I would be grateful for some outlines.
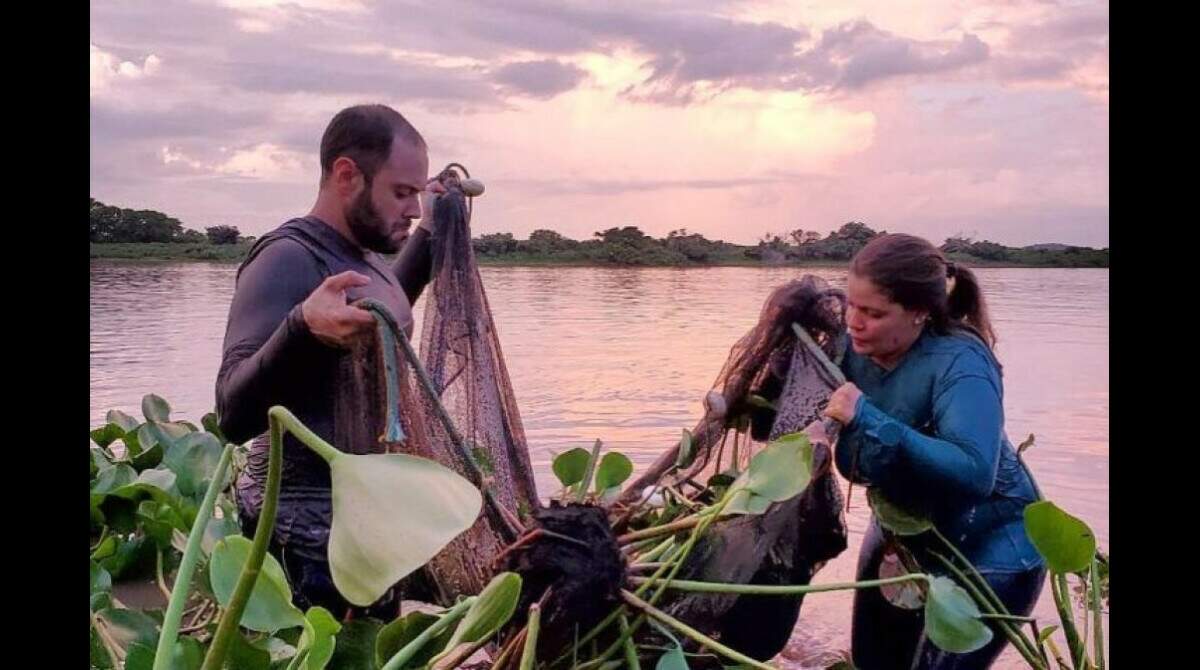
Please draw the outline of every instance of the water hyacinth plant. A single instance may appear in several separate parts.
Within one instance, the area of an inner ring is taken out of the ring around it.
[[[962,654],[981,647],[1000,631],[1033,668],[1105,668],[1101,611],[1107,563],[1086,525],[1045,500],[1026,509],[1026,530],[1048,564],[1061,621],[1049,628],[1007,612],[976,571],[927,519],[891,504],[876,490],[868,490],[869,503],[886,531],[900,536],[930,533],[946,548],[936,569],[905,569],[876,580],[832,584],[781,586],[691,581],[674,578],[711,525],[737,516],[756,515],[803,492],[813,477],[813,447],[803,434],[786,435],[759,449],[736,477],[691,498],[666,490],[662,507],[642,511],[648,523],[615,538],[629,567],[617,606],[591,630],[579,630],[570,645],[538,657],[547,617],[539,601],[517,613],[524,586],[520,574],[500,571],[480,593],[433,612],[414,610],[392,621],[336,621],[324,608],[296,609],[282,566],[264,550],[278,491],[278,452],[286,430],[329,462],[335,493],[329,555],[336,586],[350,602],[368,605],[472,523],[483,505],[477,488],[436,463],[401,455],[351,455],[336,451],[279,406],[270,411],[272,458],[263,517],[252,540],[242,536],[229,495],[233,469],[245,450],[223,442],[212,414],[196,424],[171,420],[169,404],[149,395],[143,406],[144,422],[114,411],[92,435],[92,666],[99,668],[239,668],[271,670],[346,668],[450,670],[493,643],[492,670],[610,669],[624,665],[637,670],[650,661],[663,670],[685,670],[690,659],[719,657],[728,665],[771,668],[663,611],[659,604],[668,591],[779,596],[847,589],[904,587],[923,610],[927,637],[942,649]],[[627,456],[594,446],[558,454],[553,464],[563,503],[605,506],[633,470]],[[123,582],[149,575],[170,598],[165,610],[128,608],[119,595]],[[1073,574],[1084,597],[1085,616],[1076,618],[1067,579]],[[666,648],[646,640],[650,630],[674,642]],[[1051,635],[1061,632],[1067,651],[1061,654]],[[520,613],[521,627],[509,625]]]

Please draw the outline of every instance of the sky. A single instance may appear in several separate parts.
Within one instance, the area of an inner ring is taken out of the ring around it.
[[[1109,68],[1108,3],[1046,0],[711,1],[646,0],[413,3],[400,0],[92,0],[90,42],[91,195],[107,204],[164,211],[195,230],[224,223],[256,236],[310,210],[316,196],[320,135],[333,114],[352,103],[379,102],[393,106],[414,124],[428,142],[433,173],[449,162],[461,162],[488,187],[474,209],[474,234],[509,232],[520,238],[543,227],[580,240],[613,226],[634,225],[659,238],[678,228],[741,244],[798,229],[826,233],[849,221],[939,241],[956,234],[1015,246],[1046,242],[1108,247]]]

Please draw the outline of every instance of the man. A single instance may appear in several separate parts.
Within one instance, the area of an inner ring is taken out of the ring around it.
[[[339,364],[357,338],[369,337],[377,324],[369,313],[348,304],[368,296],[385,304],[402,328],[412,330],[412,305],[430,278],[429,244],[433,193],[444,190],[428,179],[428,156],[424,139],[398,112],[384,105],[361,105],[342,110],[331,120],[320,142],[321,179],[317,199],[308,216],[290,220],[259,239],[238,271],[216,386],[217,405],[221,428],[229,440],[240,443],[254,437],[247,465],[235,486],[244,533],[252,536],[261,509],[268,462],[267,409],[283,404],[319,436],[336,445],[339,428],[334,418]],[[282,562],[301,609],[320,604],[340,618],[350,609],[333,585],[326,558],[331,516],[329,466],[289,434],[284,441],[281,496],[270,551]],[[387,596],[366,613],[390,618],[396,614],[396,606]],[[410,222],[424,210],[427,215],[409,239]],[[394,252],[404,246],[394,266],[377,254]]]

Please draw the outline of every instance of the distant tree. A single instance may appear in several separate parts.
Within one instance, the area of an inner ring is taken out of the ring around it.
[[[236,244],[240,236],[240,232],[236,226],[220,225],[212,227],[208,227],[204,230],[210,243],[215,245],[230,244]]]
[[[89,209],[89,240],[93,242],[174,242],[183,240],[183,227],[179,221],[163,213],[152,210],[139,210],[125,209],[107,205],[92,197]]]
[[[473,247],[476,252],[481,254],[495,256],[511,253],[517,250],[518,244],[511,233],[492,233],[483,235],[472,240]]]

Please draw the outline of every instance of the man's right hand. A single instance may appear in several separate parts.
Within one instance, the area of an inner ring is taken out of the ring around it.
[[[376,324],[375,318],[367,311],[347,304],[346,288],[368,285],[371,279],[364,275],[351,270],[326,278],[301,305],[302,316],[311,333],[320,341],[330,346],[348,349],[359,338],[371,332]]]

